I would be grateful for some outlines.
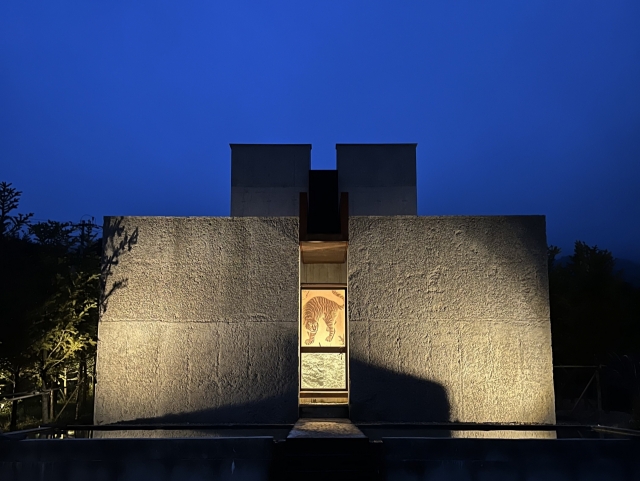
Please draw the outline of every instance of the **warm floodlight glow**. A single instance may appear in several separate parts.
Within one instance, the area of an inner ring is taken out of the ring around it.
[[[347,359],[346,348],[347,344],[345,323],[346,317],[346,288],[326,288],[305,288],[301,289],[300,366],[300,388],[305,391],[324,390],[330,389],[337,390],[347,390]]]
[[[302,305],[301,318],[302,324],[300,342],[301,347],[345,347],[345,289],[302,289]]]

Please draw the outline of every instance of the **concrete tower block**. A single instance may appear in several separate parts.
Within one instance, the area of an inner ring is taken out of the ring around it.
[[[349,215],[360,216],[417,215],[416,166],[416,144],[337,144],[337,167],[339,174],[339,191],[349,193]]]
[[[299,193],[308,191],[308,175],[311,165],[311,144],[230,144],[232,154],[231,159],[231,213],[231,217],[264,216],[299,216]]]

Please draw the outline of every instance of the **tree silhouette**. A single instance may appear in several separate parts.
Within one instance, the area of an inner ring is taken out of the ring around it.
[[[23,229],[27,227],[30,219],[34,213],[11,215],[12,212],[17,209],[22,192],[12,187],[12,183],[3,182],[0,182],[0,234],[3,238],[19,236]]]
[[[615,259],[609,251],[577,241],[574,248],[574,252],[564,264],[555,260],[560,251],[555,245],[549,248],[550,271],[549,275],[550,289],[551,323],[553,339],[554,359],[555,364],[597,364],[605,362],[612,353],[627,353],[640,348],[638,333],[638,291],[623,281],[619,273],[615,271]]]
[[[77,411],[86,399],[89,386],[87,376],[95,357],[100,281],[100,243],[94,223],[85,221],[76,223],[49,221],[31,224],[31,214],[16,214],[21,194],[7,182],[0,182],[0,189],[0,349],[0,394],[9,394],[28,389],[50,389],[56,386],[61,375],[73,372],[76,380],[76,405]],[[53,418],[53,406],[46,395],[42,399],[42,418],[45,422]],[[17,402],[13,401],[10,428],[16,429]]]

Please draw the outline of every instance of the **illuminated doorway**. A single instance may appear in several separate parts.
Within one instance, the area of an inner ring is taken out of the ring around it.
[[[301,285],[300,298],[300,306],[299,367],[300,405],[315,405],[348,404],[349,400],[348,391],[349,380],[348,361],[347,291],[345,285],[320,285]]]

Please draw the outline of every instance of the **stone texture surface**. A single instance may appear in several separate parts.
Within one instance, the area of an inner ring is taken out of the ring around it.
[[[346,375],[345,354],[341,353],[309,353],[301,353],[301,389],[346,389]]]
[[[106,300],[99,327],[95,413],[96,423],[136,420],[159,422],[211,422],[215,421],[294,422],[297,414],[298,257],[297,218],[212,218],[112,217],[105,220],[105,256],[111,260],[106,280]]]
[[[555,422],[546,262],[545,218],[539,216],[487,217],[403,217],[351,217],[348,274],[351,412],[353,421],[449,421],[538,423]],[[154,422],[293,422],[297,419],[299,276],[297,218],[179,218],[111,217],[105,223],[106,284],[104,308],[99,327],[95,421],[99,423],[134,420]]]
[[[632,440],[612,439],[560,439],[556,440],[536,439],[519,440],[505,439],[459,439],[397,438],[383,438],[382,447],[386,479],[390,481],[420,480],[440,481],[463,480],[500,480],[557,481],[561,480],[600,481],[627,481],[640,479],[640,464],[637,460],[637,442]]]
[[[510,216],[503,217],[351,217],[350,223],[349,270],[349,297],[352,419],[364,421],[434,421],[551,423],[555,421],[546,260],[545,219],[541,216]]]
[[[317,418],[301,418],[296,423],[287,438],[289,439],[296,438],[365,438],[366,436],[354,425],[347,419]]]

